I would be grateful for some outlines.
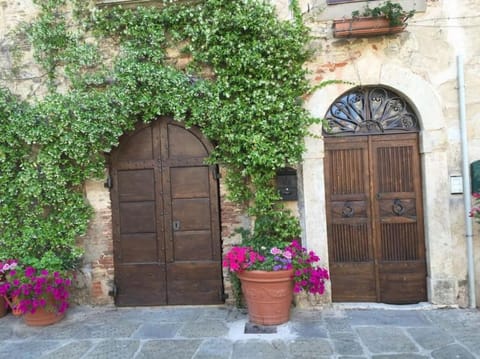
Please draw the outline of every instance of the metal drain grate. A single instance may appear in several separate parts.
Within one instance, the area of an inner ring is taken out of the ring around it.
[[[245,324],[245,328],[244,333],[247,334],[272,334],[277,333],[277,327],[275,326],[264,326],[248,322]]]

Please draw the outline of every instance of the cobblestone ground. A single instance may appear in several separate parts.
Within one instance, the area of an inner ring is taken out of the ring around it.
[[[223,306],[205,307],[121,308],[97,308],[79,306],[69,309],[67,317],[55,325],[39,328],[26,326],[21,319],[10,314],[0,319],[0,358],[86,358],[152,358],[185,359],[320,358],[396,358],[436,358],[440,359],[465,358],[480,358],[480,311],[461,309],[406,309],[399,307],[392,309],[350,309],[328,308],[313,311],[293,309],[289,323],[273,327],[259,327],[249,323],[245,312]]]

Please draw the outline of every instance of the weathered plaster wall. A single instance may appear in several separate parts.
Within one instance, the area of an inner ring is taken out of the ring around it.
[[[23,22],[30,20],[37,14],[37,8],[33,4],[31,0],[15,1],[17,0],[6,0],[0,2],[0,84],[9,88],[13,91],[26,97],[30,94],[33,94],[40,90],[43,76],[39,68],[34,63],[32,59],[32,52],[25,39],[20,36],[14,34],[14,30]],[[23,57],[20,64],[15,57],[15,48],[20,49],[23,53]],[[21,70],[12,74],[12,70],[18,67],[21,64]]]
[[[480,41],[475,35],[480,23],[478,17],[480,6],[479,2],[469,2],[427,1],[427,11],[418,13],[410,20],[406,32],[394,36],[339,40],[333,38],[329,21],[319,21],[326,18],[315,15],[310,17],[309,24],[316,39],[312,44],[315,55],[310,64],[312,83],[333,79],[353,82],[353,84],[331,85],[313,94],[307,101],[306,106],[316,116],[323,117],[334,100],[347,90],[358,85],[384,85],[396,90],[408,98],[416,109],[421,120],[421,150],[423,177],[425,228],[428,268],[428,285],[429,299],[432,303],[464,306],[468,304],[466,278],[467,271],[463,195],[450,194],[450,176],[461,174],[461,157],[456,54],[464,53],[465,68],[468,134],[470,161],[480,159],[479,136],[480,126],[474,125],[480,116],[477,95],[480,84],[478,76]],[[303,171],[305,231],[308,246],[318,251],[323,259],[328,256],[325,223],[323,168],[323,140],[310,138],[306,140],[308,150],[304,157]],[[479,230],[475,225],[475,251],[477,264],[479,257],[480,245],[478,240]],[[480,291],[479,279],[480,268],[476,265],[477,298]],[[317,126],[313,131],[320,135],[322,130]]]

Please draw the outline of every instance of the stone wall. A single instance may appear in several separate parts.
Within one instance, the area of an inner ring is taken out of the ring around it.
[[[402,93],[412,103],[421,121],[421,146],[426,244],[427,249],[429,301],[434,304],[468,306],[466,245],[463,194],[450,194],[450,176],[462,174],[457,73],[457,54],[463,54],[465,69],[469,162],[480,159],[480,103],[478,96],[480,85],[480,39],[477,34],[480,23],[480,3],[476,1],[425,0],[418,1],[402,0],[406,7],[415,7],[418,11],[410,21],[406,31],[397,35],[358,39],[333,39],[331,27],[333,18],[350,15],[352,4],[327,7],[325,0],[301,0],[300,5],[313,36],[310,46],[314,56],[308,65],[312,85],[331,79],[352,82],[328,86],[316,92],[307,99],[306,106],[312,114],[322,118],[333,100],[356,85],[383,85]],[[96,211],[87,235],[78,240],[85,249],[85,264],[77,282],[77,302],[97,304],[112,304],[113,264],[110,194],[101,181],[90,181],[85,184],[86,197]],[[14,36],[11,32],[21,21],[26,21],[36,15],[36,9],[31,0],[4,0],[0,5],[0,83],[25,98],[32,94],[40,95],[44,92],[42,72],[33,64],[31,51],[20,38]],[[300,215],[303,227],[303,242],[309,248],[318,252],[324,263],[328,263],[325,214],[323,168],[323,144],[321,137],[321,126],[311,128],[320,138],[305,138],[307,149],[302,166],[299,170],[301,197],[298,203],[289,203],[290,207]],[[242,210],[226,200],[224,183],[220,179],[222,239],[225,250],[240,240],[232,230],[237,227],[250,225]],[[474,246],[476,269],[476,294],[480,301],[480,225],[474,224]],[[13,77],[10,72],[16,65],[12,51],[14,41],[24,52],[20,72]],[[277,6],[279,15],[287,19],[291,16],[287,0],[270,0]],[[177,57],[172,50],[172,62],[180,66],[189,59]],[[225,293],[232,294],[228,278],[225,272]],[[322,301],[330,301],[328,292]],[[354,6],[365,5],[361,1]]]
[[[472,16],[480,12],[480,4],[472,2],[426,1],[426,11],[417,13],[410,21],[406,31],[398,35],[356,39],[334,39],[331,28],[333,17],[328,18],[325,13],[313,14],[309,17],[308,23],[315,38],[311,45],[315,55],[309,65],[312,83],[316,84],[324,80],[345,80],[353,83],[329,86],[313,94],[307,101],[306,107],[316,116],[323,117],[333,101],[343,93],[358,85],[383,85],[398,91],[411,101],[419,116],[421,123],[421,146],[426,244],[427,248],[429,301],[435,304],[467,306],[468,302],[466,283],[467,266],[463,194],[450,194],[450,176],[462,174],[456,54],[463,54],[465,69],[469,162],[480,159],[479,136],[480,126],[476,125],[479,115],[479,102],[476,95],[480,86],[478,75],[480,40],[475,34],[480,23],[478,16]],[[323,179],[323,140],[309,138],[303,164],[304,210],[306,239],[309,246],[319,251],[322,258],[328,255],[326,236]],[[479,260],[480,245],[477,239],[474,248],[476,255],[476,294],[480,295],[480,273]],[[321,127],[315,127],[314,132],[321,136]],[[478,239],[479,229],[475,224],[474,234]],[[342,5],[335,5],[337,13]],[[349,14],[346,7],[345,17]]]

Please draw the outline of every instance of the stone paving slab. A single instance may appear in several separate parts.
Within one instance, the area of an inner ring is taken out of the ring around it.
[[[394,327],[374,327],[371,326],[367,327],[359,327],[357,330],[360,339],[371,353],[386,353],[390,352],[397,353],[414,353],[419,351],[417,345],[404,333],[402,329]]]
[[[463,359],[480,358],[480,310],[426,308],[423,304],[419,309],[391,306],[369,309],[326,307],[321,310],[308,310],[292,309],[290,322],[278,326],[270,333],[244,333],[248,318],[246,311],[225,306],[151,307],[125,308],[103,307],[96,308],[80,306],[69,309],[67,317],[57,324],[48,327],[38,328],[26,326],[21,319],[10,314],[0,319],[0,358],[41,359],[145,358],[160,359],[240,359],[249,358],[274,359],[310,359],[314,358],[351,359],[369,358],[382,359],[409,359],[424,358],[447,359]]]
[[[426,327],[422,328],[411,328],[407,330],[408,333],[422,348],[430,350],[438,349],[454,342],[456,340],[448,332],[443,329],[437,328]]]
[[[199,340],[156,340],[154,341],[148,341],[144,343],[139,353],[134,357],[141,359],[179,359],[192,359],[203,341]]]
[[[348,312],[348,316],[350,324],[356,326],[364,325],[371,326],[382,326],[393,325],[399,327],[419,327],[430,326],[431,322],[423,316],[422,312],[414,311],[367,311],[357,310]]]
[[[44,359],[52,358],[59,359],[79,359],[83,357],[94,345],[93,341],[73,341],[66,344],[63,344],[58,347],[58,349],[52,350],[47,353],[40,358]]]
[[[177,334],[182,325],[181,323],[150,323],[146,323],[141,325],[132,335],[133,338],[140,339],[163,339],[174,338]]]
[[[195,359],[228,359],[231,357],[233,349],[233,342],[227,339],[219,338],[213,338],[202,342],[197,351],[193,357]]]
[[[439,359],[453,359],[451,358],[460,359],[473,359],[478,358],[469,352],[463,347],[457,344],[452,344],[432,352],[432,358]]]
[[[140,346],[140,340],[118,339],[108,339],[100,342],[95,345],[92,350],[88,351],[83,358],[94,359],[104,359],[108,358],[123,359],[129,359],[134,357]]]

